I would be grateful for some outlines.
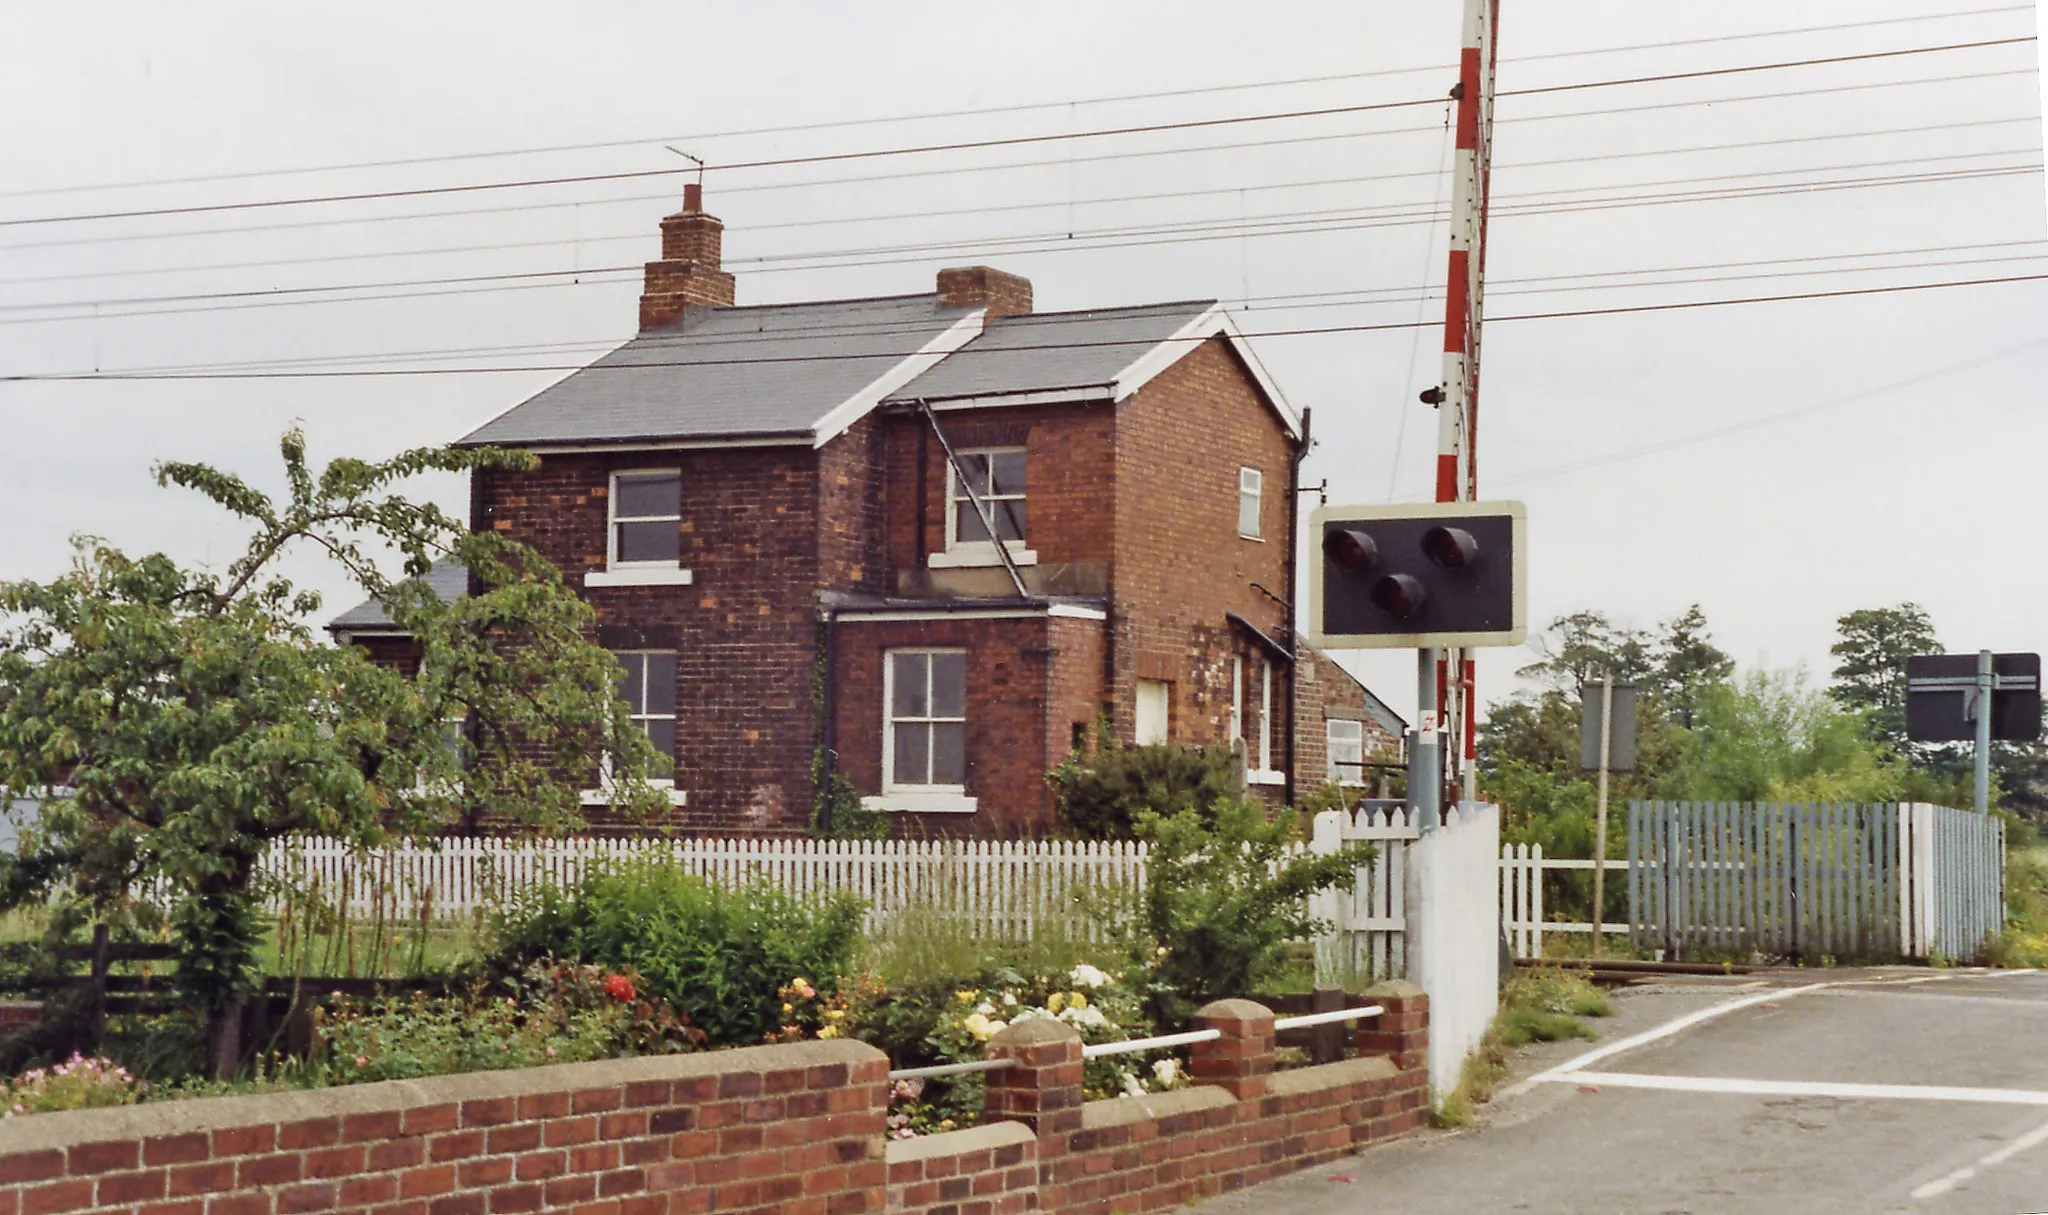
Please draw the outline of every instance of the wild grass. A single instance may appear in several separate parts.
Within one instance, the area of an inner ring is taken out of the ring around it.
[[[1441,1100],[1432,1121],[1441,1128],[1467,1125],[1507,1076],[1513,1050],[1533,1043],[1595,1038],[1599,1035],[1584,1019],[1611,1016],[1615,1010],[1611,998],[1582,974],[1565,967],[1538,967],[1519,971],[1502,986],[1500,1011],[1477,1049],[1465,1060],[1458,1085]]]
[[[2003,929],[1991,942],[1989,952],[1991,965],[2008,968],[2048,967],[2048,848],[2035,847],[2008,851],[2005,874],[2007,921]]]
[[[1006,968],[1025,975],[1064,973],[1083,962],[1108,970],[1123,970],[1133,962],[1121,941],[1091,939],[1078,922],[1062,917],[1039,918],[1029,937],[993,937],[976,932],[973,925],[928,905],[894,913],[869,935],[857,968],[891,987],[912,984],[943,976],[973,977],[993,968]]]

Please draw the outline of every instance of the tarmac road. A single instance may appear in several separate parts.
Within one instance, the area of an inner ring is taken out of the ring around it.
[[[1603,1041],[1531,1051],[1513,1082],[1472,1129],[1424,1134],[1370,1149],[1355,1157],[1203,1204],[1204,1215],[1343,1215],[1505,1212],[1695,1213],[1918,1212],[1926,1215],[2048,1213],[2048,973],[1899,970],[1805,971],[1618,993],[1622,1013],[1604,1026]]]

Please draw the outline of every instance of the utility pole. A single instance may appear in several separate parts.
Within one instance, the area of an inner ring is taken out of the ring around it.
[[[1974,809],[1980,815],[1988,815],[1989,763],[1993,732],[1994,656],[1993,651],[1983,650],[1978,655],[1974,693],[1975,726],[1974,789]]]
[[[1439,432],[1436,498],[1439,502],[1476,501],[1476,417],[1497,47],[1496,34],[1500,0],[1466,0],[1456,100],[1456,143],[1444,338],[1443,381],[1438,390]],[[1457,798],[1476,796],[1476,728],[1475,669],[1471,649],[1460,647],[1444,650],[1433,677],[1419,681],[1418,717],[1424,729],[1435,726],[1444,732],[1444,776]]]
[[[1601,686],[1601,715],[1598,748],[1598,766],[1596,822],[1591,919],[1592,933],[1592,956],[1596,958],[1601,955],[1604,932],[1605,856],[1607,849],[1607,818],[1610,768],[1613,758],[1614,684],[1612,673],[1603,674]]]

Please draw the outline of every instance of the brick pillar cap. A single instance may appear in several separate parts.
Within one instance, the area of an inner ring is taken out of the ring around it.
[[[1014,1021],[989,1039],[988,1046],[992,1048],[1019,1048],[1068,1041],[1079,1042],[1081,1038],[1077,1030],[1071,1026],[1050,1016],[1026,1018]]]
[[[1196,1014],[1197,1019],[1209,1021],[1235,1021],[1242,1022],[1274,1019],[1274,1012],[1262,1004],[1248,999],[1235,998],[1215,1001],[1199,1009]]]
[[[1426,992],[1415,984],[1406,980],[1384,980],[1366,989],[1361,995],[1365,997],[1382,997],[1398,999],[1409,999],[1426,996]]]

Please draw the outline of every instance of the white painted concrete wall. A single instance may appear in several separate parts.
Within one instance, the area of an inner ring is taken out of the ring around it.
[[[1431,1011],[1429,1062],[1431,1086],[1438,1100],[1457,1086],[1465,1059],[1478,1046],[1497,1010],[1499,985],[1499,812],[1496,806],[1467,803],[1452,812],[1450,825],[1425,835],[1409,846],[1406,899],[1408,978],[1429,994]]]

